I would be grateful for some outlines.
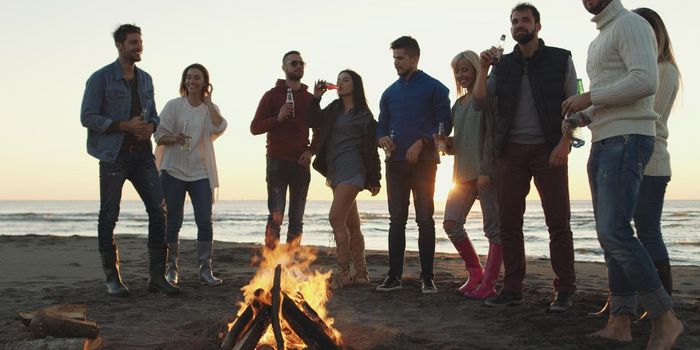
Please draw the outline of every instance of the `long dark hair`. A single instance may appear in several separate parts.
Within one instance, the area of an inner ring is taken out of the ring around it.
[[[658,13],[651,9],[647,8],[638,8],[633,10],[633,12],[644,18],[651,25],[656,37],[658,48],[658,62],[663,62],[667,61],[676,66],[676,63],[670,38],[665,25]]]
[[[195,63],[190,65],[185,68],[182,74],[181,82],[179,91],[181,96],[188,96],[189,92],[187,89],[185,84],[186,80],[187,73],[189,69],[197,69],[201,71],[204,79],[203,87],[200,98],[204,99],[205,93],[209,93],[213,90],[213,86],[210,84],[209,77],[209,73],[207,69],[202,65],[198,63]]]
[[[349,69],[345,69],[338,74],[339,77],[342,73],[347,73],[351,77],[353,84],[353,98],[354,108],[358,111],[370,111],[366,100],[363,82],[360,75],[354,71]]]

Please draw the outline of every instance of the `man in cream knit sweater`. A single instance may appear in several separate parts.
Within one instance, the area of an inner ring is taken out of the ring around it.
[[[662,286],[651,258],[635,235],[630,223],[635,209],[645,164],[650,160],[654,144],[656,114],[653,109],[653,100],[657,87],[657,45],[653,31],[645,20],[625,9],[619,0],[582,0],[586,9],[594,15],[593,20],[600,32],[588,48],[587,69],[590,80],[590,92],[567,99],[562,105],[563,113],[583,111],[590,117],[593,144],[588,164],[588,173],[593,202],[598,239],[605,252],[611,298],[610,317],[606,326],[593,335],[623,341],[631,341],[630,318],[637,314],[637,296],[652,320],[652,329],[647,349],[666,349],[671,347],[683,327],[672,311],[672,299]]]

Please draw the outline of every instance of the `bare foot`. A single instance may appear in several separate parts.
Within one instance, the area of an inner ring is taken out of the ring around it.
[[[630,317],[626,315],[610,315],[610,316],[606,325],[603,329],[589,335],[591,337],[597,337],[601,338],[610,339],[622,342],[628,342],[632,341],[631,331],[630,324]]]
[[[684,327],[682,323],[675,315],[672,310],[668,310],[667,312],[651,320],[652,325],[651,334],[646,349],[649,350],[660,350],[671,349],[677,338],[682,332]]]

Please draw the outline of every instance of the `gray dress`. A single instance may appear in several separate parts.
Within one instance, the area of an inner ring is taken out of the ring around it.
[[[356,113],[352,110],[338,116],[333,126],[327,141],[325,144],[326,150],[326,160],[328,168],[327,178],[330,182],[330,186],[334,187],[341,183],[346,183],[357,186],[361,189],[365,187],[365,168],[360,150],[364,136],[367,131],[368,123],[372,118],[368,113]]]

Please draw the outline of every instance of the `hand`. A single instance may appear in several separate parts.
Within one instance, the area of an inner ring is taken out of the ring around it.
[[[562,116],[564,116],[581,111],[587,108],[592,104],[590,95],[590,91],[580,95],[574,95],[568,98],[563,102],[561,106],[562,110]]]
[[[186,140],[190,138],[191,138],[191,136],[183,134],[184,133],[174,133],[169,135],[167,140],[169,144],[178,144],[182,145],[185,144]]]
[[[448,155],[454,155],[454,138],[451,136],[447,136],[446,139],[446,152],[444,152]]]
[[[422,150],[423,144],[421,139],[419,139],[407,150],[406,154],[406,158],[408,162],[412,164],[416,164],[418,162],[418,158]]]
[[[313,94],[314,98],[319,100],[323,97],[322,96],[327,90],[325,86],[325,82],[321,80],[317,80],[314,86],[314,90]]]
[[[394,151],[396,147],[392,140],[390,136],[385,136],[378,139],[378,146],[384,149],[385,150]]]
[[[380,191],[381,187],[379,186],[371,186],[369,189],[371,196],[376,196]]]
[[[282,122],[291,118],[294,108],[292,104],[286,103],[281,108],[276,118],[278,122]]]
[[[489,176],[483,175],[479,175],[477,179],[477,188],[479,189],[483,189],[490,185],[491,181]]]
[[[562,137],[560,141],[551,152],[549,160],[550,167],[556,167],[563,166],[567,165],[568,159],[568,155],[570,151],[570,142],[568,138]]]
[[[136,136],[145,132],[148,125],[148,123],[144,121],[141,116],[135,116],[125,122],[119,122],[119,129],[123,131],[128,132]]]
[[[305,150],[300,156],[298,160],[298,164],[302,165],[306,167],[307,167],[311,164],[311,160],[313,156],[313,154],[311,151],[307,150]]]
[[[145,130],[138,134],[135,135],[138,137],[136,137],[138,141],[149,140],[154,131],[155,128],[153,124],[149,123],[147,123]]]
[[[486,50],[482,51],[480,55],[480,59],[479,63],[480,63],[482,69],[488,69],[494,57],[499,57],[502,53],[502,51],[492,46],[491,48]]]
[[[211,107],[211,94],[214,89],[211,85],[210,83],[205,92],[204,90],[204,98],[202,101],[207,107]]]

